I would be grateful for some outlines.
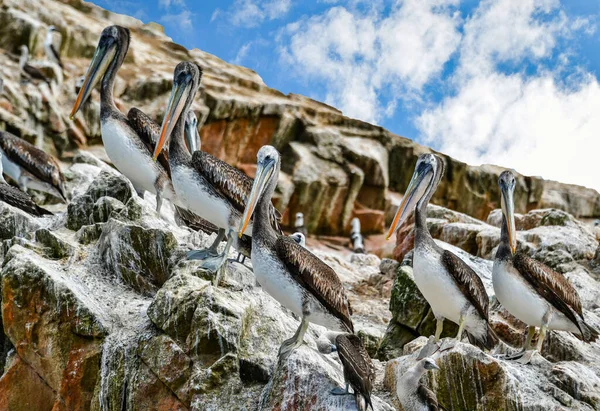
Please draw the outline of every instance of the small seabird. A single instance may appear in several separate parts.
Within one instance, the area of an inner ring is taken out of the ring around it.
[[[365,249],[363,239],[361,232],[361,227],[359,218],[354,217],[351,222],[351,238],[353,252],[363,254],[365,253]]]
[[[291,238],[278,232],[272,225],[271,199],[278,181],[281,160],[278,152],[273,146],[264,146],[258,151],[257,171],[251,191],[247,199],[243,216],[237,233],[244,233],[254,215],[254,223],[252,227],[252,253],[251,258],[255,276],[262,288],[287,308],[301,318],[301,322],[294,336],[283,343],[279,351],[279,362],[283,360],[296,348],[302,344],[304,335],[310,322],[323,326],[331,330],[353,333],[353,324],[351,318],[351,309],[343,285],[334,270],[305,248],[298,244]]]
[[[60,54],[55,46],[54,41],[54,37],[55,33],[60,34],[54,26],[49,26],[47,34],[44,43],[44,49],[48,60],[53,62],[57,64],[62,70],[64,67],[60,58]]]
[[[317,347],[320,352],[326,354],[336,351],[342,363],[345,383],[345,389],[338,387],[334,388],[330,393],[334,395],[345,395],[350,394],[349,387],[351,386],[353,390],[358,410],[362,411],[366,410],[369,406],[373,409],[371,398],[372,389],[376,376],[375,368],[372,361],[359,337],[353,334],[328,332],[325,334],[326,342],[321,339],[317,340]]]
[[[132,108],[126,117],[115,105],[113,94],[117,72],[123,63],[130,44],[130,33],[128,29],[118,26],[109,26],[103,30],[96,50],[85,77],[84,83],[79,93],[70,116],[72,119],[90,95],[95,86],[101,81],[101,106],[100,111],[102,139],[108,156],[117,169],[131,181],[138,194],[143,195],[144,190],[156,194],[156,211],[160,212],[163,199],[177,200],[170,177],[169,163],[164,152],[157,153],[158,162],[152,160],[152,154],[154,150],[152,120],[138,109]]]
[[[3,202],[20,209],[34,216],[52,215],[53,213],[37,205],[29,195],[18,189],[9,185],[5,180],[3,176],[2,155],[0,152],[0,202]]]
[[[482,348],[492,349],[498,340],[488,322],[488,314],[489,298],[480,278],[466,263],[449,251],[443,249],[435,243],[428,230],[426,220],[426,208],[444,173],[444,163],[438,156],[431,154],[423,154],[418,159],[413,176],[387,235],[387,240],[414,211],[415,215],[415,241],[413,263],[414,280],[423,295],[430,305],[437,321],[435,341],[439,341],[445,318],[459,325],[457,340],[461,339],[464,330],[466,329],[470,342]]]
[[[445,410],[438,403],[436,395],[426,386],[420,382],[421,377],[429,370],[439,370],[437,364],[430,358],[426,357],[407,370],[397,383],[396,394],[402,405],[402,408],[406,411],[430,411]]]
[[[2,155],[2,163],[5,174],[18,183],[19,187],[26,193],[28,189],[32,189],[48,193],[67,203],[67,193],[65,185],[65,179],[56,160],[50,155],[22,139],[4,131],[0,131],[0,152]]]
[[[84,76],[80,77],[75,81],[75,94],[78,95],[83,86],[85,82],[86,77]]]
[[[164,118],[159,140],[155,149],[155,158],[169,140],[168,153],[172,175],[173,185],[179,201],[182,206],[219,227],[220,231],[213,245],[217,245],[223,238],[227,229],[227,242],[223,253],[215,255],[211,253],[213,246],[207,250],[188,252],[188,259],[202,259],[201,267],[217,274],[214,281],[217,285],[224,271],[228,252],[235,240],[235,232],[241,220],[247,198],[252,186],[252,179],[239,170],[205,152],[195,151],[191,156],[184,140],[185,116],[189,110],[195,96],[201,76],[201,70],[197,64],[192,62],[180,62],[175,69],[173,88]],[[272,224],[278,227],[278,213],[271,204],[269,210]],[[242,234],[251,235],[251,227],[247,227]]]
[[[299,232],[297,232],[290,235],[290,237],[300,245],[305,248],[306,248],[306,240],[305,235]]]
[[[512,358],[516,358],[525,363],[529,361],[534,352],[541,350],[547,330],[557,330],[570,332],[585,342],[595,342],[600,333],[584,321],[581,302],[577,291],[565,277],[542,263],[517,250],[513,195],[515,186],[515,176],[509,171],[504,171],[499,178],[499,185],[501,192],[501,204],[503,215],[501,231],[501,241],[495,257],[492,277],[495,294],[499,302],[514,316],[528,325],[528,335],[523,351]],[[540,327],[540,334],[535,350],[530,350],[532,338],[535,332],[535,327]]]
[[[44,75],[40,69],[29,64],[29,51],[27,45],[20,45],[21,55],[19,60],[19,64],[21,72],[24,76],[33,80],[40,80],[46,82],[50,87],[50,80]]]
[[[304,223],[304,216],[302,212],[297,212],[295,216],[294,230],[302,234],[306,237],[307,235],[307,230]]]

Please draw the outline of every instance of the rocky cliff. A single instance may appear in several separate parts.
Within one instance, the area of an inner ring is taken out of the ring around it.
[[[193,58],[205,67],[203,90],[194,107],[202,124],[203,147],[252,174],[255,154],[260,145],[271,142],[284,153],[285,165],[278,191],[278,207],[288,216],[300,209],[306,214],[311,232],[340,234],[351,216],[358,215],[369,232],[380,232],[399,197],[393,193],[407,186],[417,155],[428,149],[379,128],[344,117],[339,111],[301,96],[285,96],[265,86],[257,74],[197,50],[188,51],[172,43],[156,24],[145,25],[129,17],[115,15],[80,1],[3,0],[0,12],[1,75],[6,85],[0,99],[0,126],[60,156],[72,201],[69,205],[45,204],[57,215],[37,219],[0,202],[0,410],[314,410],[356,409],[352,396],[331,396],[329,390],[344,383],[338,354],[321,355],[315,348],[325,329],[311,325],[305,339],[306,344],[294,352],[283,367],[274,367],[279,344],[293,333],[299,321],[256,285],[249,263],[229,262],[223,286],[213,287],[210,275],[183,258],[188,250],[208,245],[212,238],[176,225],[169,205],[157,216],[152,198],[139,199],[128,181],[106,163],[100,144],[97,94],[73,123],[66,118],[75,97],[75,80],[85,71],[102,27],[115,22],[133,28],[132,49],[116,84],[121,108],[136,106],[158,118],[165,106],[176,61]],[[449,168],[434,201],[465,212],[430,205],[428,225],[435,238],[477,269],[490,295],[494,330],[511,345],[487,354],[464,342],[435,356],[442,370],[424,379],[447,410],[600,410],[600,343],[586,345],[566,333],[550,332],[543,353],[527,365],[501,360],[501,354],[519,348],[525,325],[508,315],[494,299],[490,270],[499,237],[496,183],[498,168],[470,167],[445,157]],[[355,326],[378,370],[373,402],[377,411],[399,409],[396,384],[434,328],[431,311],[411,279],[411,227],[403,227],[393,260],[354,254],[338,244],[309,239],[308,246],[339,274],[351,302]],[[600,233],[575,218],[600,215],[596,191],[520,176],[518,182],[518,239],[523,250],[565,274],[580,293],[587,322],[600,328]],[[15,52],[21,44],[27,44],[41,60],[32,62],[57,79],[51,88],[20,81]],[[64,74],[41,58],[41,44],[50,23],[63,34]],[[447,323],[445,336],[457,332]],[[52,202],[38,194],[39,202]]]
[[[290,224],[290,215],[303,211],[309,232],[332,235],[348,233],[350,219],[355,216],[361,219],[363,230],[368,233],[382,232],[394,209],[397,198],[393,193],[401,193],[406,188],[418,155],[431,150],[379,127],[347,117],[334,108],[299,95],[286,95],[268,87],[256,73],[248,69],[230,64],[198,49],[188,50],[172,42],[157,24],[143,24],[136,19],[111,13],[80,0],[3,0],[0,16],[1,75],[5,82],[5,90],[0,100],[0,126],[43,147],[68,161],[74,149],[101,143],[98,117],[99,103],[96,97],[72,123],[67,117],[75,98],[75,82],[84,74],[103,26],[120,24],[131,28],[133,38],[127,59],[119,74],[116,93],[119,105],[125,110],[136,105],[160,121],[171,88],[173,68],[180,60],[195,60],[204,67],[202,90],[193,107],[199,118],[203,148],[252,175],[257,151],[263,144],[271,143],[285,155],[276,206],[284,212],[284,224]],[[496,183],[500,169],[490,166],[472,167],[444,155],[448,170],[433,200],[437,204],[483,219],[500,204]],[[523,212],[536,208],[553,207],[562,209],[578,217],[600,217],[600,196],[596,191],[574,186],[545,181],[539,178],[519,176],[515,210]],[[20,84],[16,52],[21,44],[27,44],[38,64],[50,76],[59,78],[52,89]],[[62,35],[61,51],[65,65],[64,74],[43,59],[43,42],[48,25],[54,25]]]

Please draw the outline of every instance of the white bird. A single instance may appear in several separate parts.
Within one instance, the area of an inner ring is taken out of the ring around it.
[[[420,381],[422,376],[429,370],[439,370],[437,364],[431,358],[426,357],[407,370],[399,380],[396,387],[396,394],[402,405],[404,411],[435,411],[444,409],[438,403],[436,395]]]

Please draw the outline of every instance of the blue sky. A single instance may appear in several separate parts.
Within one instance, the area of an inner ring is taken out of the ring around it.
[[[226,0],[222,1],[162,0],[96,0],[96,4],[113,11],[134,16],[145,22],[154,21],[164,25],[167,34],[188,48],[200,48],[225,60],[254,69],[268,85],[281,91],[303,94],[338,107],[347,115],[375,123],[472,164],[490,163],[514,168],[524,173],[600,189],[597,164],[600,151],[600,87],[598,83],[600,64],[598,23],[600,0],[496,0],[492,1],[458,0],[347,0]]]

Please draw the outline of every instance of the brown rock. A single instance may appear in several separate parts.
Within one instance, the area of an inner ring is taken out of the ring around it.
[[[40,377],[30,366],[17,356],[9,368],[0,379],[0,409],[14,411],[51,411],[55,402],[56,394]]]

